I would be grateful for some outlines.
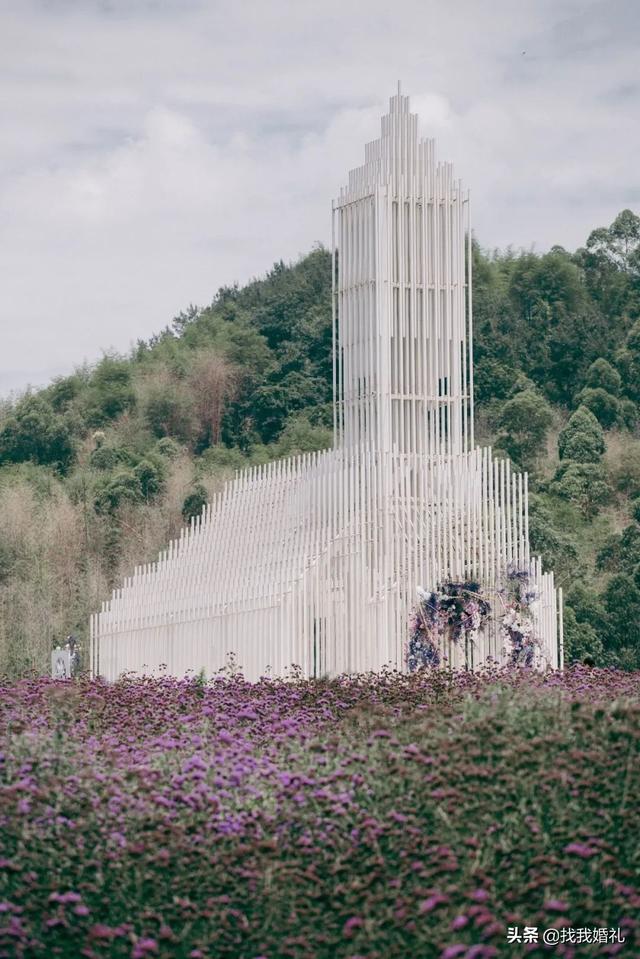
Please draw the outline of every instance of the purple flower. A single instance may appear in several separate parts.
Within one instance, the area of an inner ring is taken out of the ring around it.
[[[135,944],[132,953],[132,959],[142,959],[151,953],[158,953],[158,944],[156,940],[152,938],[140,938]]]
[[[446,947],[442,952],[439,959],[456,959],[456,957],[463,955],[467,950],[467,946],[463,944],[453,944]]]
[[[485,889],[479,888],[472,892],[469,898],[477,902],[483,902],[489,900],[489,893]]]
[[[49,897],[49,902],[56,902],[62,904],[68,904],[79,903],[82,899],[81,895],[73,891],[69,891],[64,893],[52,893]]]
[[[552,899],[544,902],[544,908],[549,911],[562,912],[566,912],[569,907],[567,903],[561,900],[557,899]]]
[[[587,859],[597,854],[597,850],[584,844],[573,842],[564,847],[563,851],[567,854],[579,856],[580,858]]]
[[[431,911],[439,905],[444,904],[448,902],[448,897],[438,893],[436,893],[420,903],[419,906],[419,911],[423,914]]]

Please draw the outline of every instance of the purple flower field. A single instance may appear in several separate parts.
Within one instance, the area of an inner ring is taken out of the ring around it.
[[[640,956],[640,867],[639,674],[577,668],[562,674],[537,675],[525,670],[477,675],[425,669],[407,677],[392,674],[335,680],[245,683],[240,677],[209,682],[161,680],[63,683],[42,679],[0,685],[0,957],[108,957],[186,959],[489,959],[495,956]],[[625,943],[508,944],[507,929],[620,928]]]

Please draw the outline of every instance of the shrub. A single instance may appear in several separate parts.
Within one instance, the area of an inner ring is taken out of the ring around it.
[[[547,431],[553,420],[550,406],[542,396],[530,389],[515,394],[503,407],[497,420],[500,433],[499,444],[516,463],[526,467],[543,450]]]
[[[583,662],[586,657],[591,658],[596,666],[605,666],[605,660],[603,644],[595,629],[590,623],[578,621],[574,609],[566,604],[563,611],[564,631],[565,665],[574,662]]]
[[[619,421],[621,426],[631,431],[635,431],[638,425],[639,414],[637,405],[632,400],[626,399],[622,399],[619,405]]]
[[[593,463],[578,463],[566,462],[553,484],[553,490],[561,497],[571,502],[578,507],[585,517],[592,517],[597,513],[600,507],[607,504],[611,500],[612,490],[603,473],[601,466]]]
[[[539,495],[531,494],[529,502],[529,529],[530,543],[533,553],[541,555],[546,568],[554,569],[556,574],[567,573],[575,574],[575,569],[578,562],[578,553],[575,545],[567,534],[557,530],[550,510]]]
[[[577,401],[580,405],[587,407],[595,416],[605,429],[609,429],[619,421],[621,411],[619,402],[617,398],[602,388],[593,388],[587,387],[578,394]]]
[[[154,450],[156,454],[169,460],[174,460],[178,458],[182,452],[182,448],[175,440],[170,437],[163,437],[157,441],[154,447]]]
[[[619,372],[609,363],[603,358],[599,358],[588,368],[586,376],[586,386],[595,389],[601,388],[611,395],[617,396],[620,392],[622,380]]]
[[[305,414],[289,418],[276,446],[278,456],[286,456],[328,448],[332,445],[333,437],[332,431],[321,425],[313,425]]]
[[[115,418],[134,405],[135,397],[131,380],[131,362],[114,355],[106,355],[98,364],[90,376],[84,400],[85,404],[85,416],[90,425],[99,426]]]
[[[98,513],[106,513],[113,512],[125,503],[132,503],[139,502],[141,498],[141,488],[139,480],[132,470],[123,469],[98,490],[95,499],[95,508]]]
[[[154,499],[162,490],[164,486],[164,473],[160,464],[149,459],[143,459],[134,467],[133,474],[138,483],[141,496],[148,500]]]
[[[612,466],[612,477],[616,489],[632,498],[640,496],[640,444],[635,442],[626,444],[621,451],[617,463]]]
[[[206,488],[200,484],[196,484],[189,494],[186,496],[181,510],[184,521],[188,523],[192,518],[200,516],[204,507],[208,502],[208,496]]]
[[[558,445],[560,458],[582,463],[598,462],[606,448],[603,430],[593,412],[584,406],[580,406],[572,415],[564,428],[559,434]]]
[[[640,652],[640,588],[631,576],[626,571],[612,576],[607,585],[604,594],[604,602],[607,614],[607,623],[608,645],[615,650],[628,646]]]
[[[173,374],[164,366],[144,374],[137,383],[138,404],[144,421],[154,436],[161,438],[172,438],[180,443],[189,444],[193,441],[196,430],[195,400],[186,383]]]
[[[205,450],[200,458],[199,462],[202,468],[206,470],[231,469],[241,469],[247,466],[249,461],[245,455],[238,449],[221,445]]]
[[[75,450],[72,432],[72,422],[68,416],[56,413],[43,396],[36,394],[28,394],[19,400],[0,425],[0,462],[18,463],[28,461],[42,465],[51,465],[63,472],[69,468],[75,456]]]
[[[90,464],[92,468],[103,471],[113,470],[117,465],[119,461],[118,452],[111,447],[101,445],[92,451],[90,458]]]

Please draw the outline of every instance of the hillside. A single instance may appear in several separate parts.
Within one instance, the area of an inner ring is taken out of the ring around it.
[[[7,403],[0,410],[0,672],[46,671],[50,648],[72,631],[85,641],[89,614],[135,564],[150,561],[236,467],[331,444],[331,254],[319,247],[294,265],[276,264],[268,275],[243,287],[222,288],[208,308],[190,307],[149,342],[139,342],[129,356],[105,355],[99,362]],[[597,228],[575,254],[555,246],[548,254],[473,251],[475,394],[478,439],[495,445],[531,476],[531,539],[564,587],[566,640],[570,658],[592,657],[598,665],[640,666],[640,219],[627,209],[607,228]]]

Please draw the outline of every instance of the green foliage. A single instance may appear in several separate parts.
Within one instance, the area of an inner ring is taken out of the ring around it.
[[[619,573],[612,576],[604,590],[604,603],[607,616],[606,622],[608,646],[618,653],[623,650],[626,659],[632,653],[635,659],[634,668],[640,667],[640,588],[632,576],[626,573]]]
[[[0,426],[0,463],[17,463],[26,461],[53,466],[63,472],[69,469],[75,455],[72,422],[67,414],[59,415],[41,394],[28,394],[19,401]]]
[[[113,512],[126,503],[133,504],[140,502],[142,495],[139,479],[132,470],[123,470],[119,471],[102,486],[98,490],[95,500],[95,508],[98,513]]]
[[[552,487],[557,495],[575,504],[585,517],[592,517],[598,512],[599,507],[610,502],[612,494],[611,488],[604,475],[600,465],[593,463],[575,463],[568,460],[561,469]]]
[[[86,385],[87,378],[84,371],[78,371],[69,376],[56,378],[48,389],[43,392],[47,397],[53,409],[57,412],[64,412],[73,406],[73,404],[81,395]]]
[[[135,399],[132,383],[132,367],[128,360],[112,355],[106,355],[97,365],[91,375],[84,397],[84,412],[87,423],[91,426],[99,426],[117,417],[123,412],[133,406]]]
[[[610,537],[599,552],[597,558],[597,566],[599,570],[622,572],[632,570],[640,564],[640,526],[634,523],[626,527],[621,534],[615,534]]]
[[[616,339],[622,329],[621,318],[629,316],[638,316],[640,301],[637,279],[640,273],[640,252],[638,242],[638,227],[639,219],[631,210],[623,210],[608,228],[598,228],[591,233],[584,249],[577,251],[575,259],[583,271],[586,289],[601,312],[613,322],[611,332]]]
[[[152,500],[162,491],[165,481],[164,472],[160,462],[148,458],[142,460],[134,467],[133,474],[138,484],[141,496],[147,500]]]
[[[615,219],[609,228],[599,228],[591,233],[587,242],[587,248],[592,252],[610,263],[613,267],[627,273],[640,273],[640,218],[629,209],[624,209]]]
[[[117,465],[119,461],[118,451],[113,448],[102,444],[92,451],[90,458],[90,464],[93,469],[104,471],[109,471],[114,469]]]
[[[603,430],[592,411],[584,406],[580,406],[572,415],[563,430],[559,434],[558,445],[560,458],[574,461],[580,463],[591,463],[599,461],[606,448]]]
[[[553,569],[558,574],[573,574],[578,558],[576,546],[569,535],[559,529],[549,508],[540,495],[532,494],[529,500],[529,533],[531,549],[534,554],[542,556],[545,568]]]
[[[163,437],[157,441],[153,448],[153,450],[157,456],[163,457],[171,461],[176,459],[181,454],[182,450],[180,444],[170,437]]]
[[[633,498],[640,496],[640,444],[626,445],[622,450],[612,472],[612,478],[616,489]]]
[[[179,443],[186,444],[191,442],[196,428],[195,417],[194,398],[184,381],[172,376],[168,370],[160,368],[151,375],[147,375],[142,381],[139,388],[138,404],[145,424],[154,436],[160,438],[171,438]]]
[[[600,357],[591,365],[587,371],[585,380],[586,386],[595,389],[602,389],[613,396],[617,396],[621,390],[622,380],[620,373],[606,360]]]
[[[587,387],[580,392],[577,397],[577,402],[591,411],[603,427],[606,429],[613,427],[618,421],[620,417],[620,404],[616,397],[605,390],[601,388],[595,388]]]
[[[208,470],[232,470],[241,469],[250,464],[250,460],[247,455],[237,448],[231,448],[221,445],[206,450],[199,459],[199,464],[202,469]]]
[[[580,581],[574,581],[566,593],[566,603],[573,610],[577,623],[588,625],[598,634],[602,632],[602,626],[605,620],[605,608],[600,598],[591,587]]]
[[[544,448],[547,432],[553,421],[553,415],[550,406],[542,396],[532,390],[525,390],[518,393],[505,403],[498,418],[499,436],[500,445],[516,463],[524,467],[530,466]]]
[[[596,666],[602,666],[606,664],[603,644],[596,628],[587,622],[579,622],[571,605],[565,604],[563,614],[565,663],[582,662],[587,658],[591,658]],[[602,625],[602,620],[599,625],[600,630]]]
[[[518,372],[511,367],[490,356],[486,356],[479,359],[474,368],[474,394],[476,402],[481,405],[487,404],[493,400],[504,400],[511,392],[518,377]]]
[[[285,456],[308,452],[331,447],[333,440],[333,432],[322,425],[313,425],[305,414],[290,418],[280,436],[277,446],[278,455]]]
[[[631,399],[622,399],[619,404],[619,425],[631,432],[635,432],[637,428],[640,416],[637,405]]]
[[[206,488],[200,484],[195,484],[191,491],[184,500],[181,511],[184,520],[187,524],[193,518],[198,517],[208,502],[208,496]]]

